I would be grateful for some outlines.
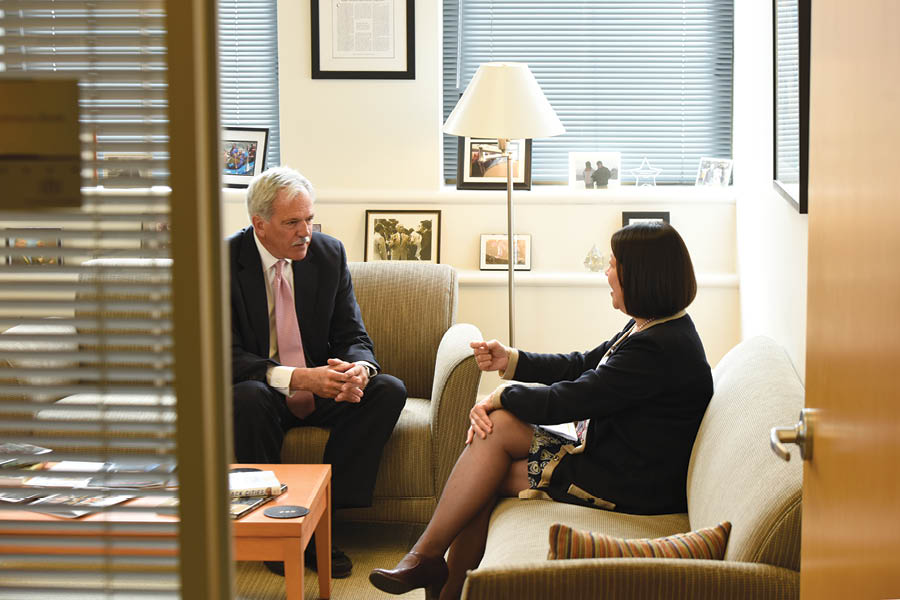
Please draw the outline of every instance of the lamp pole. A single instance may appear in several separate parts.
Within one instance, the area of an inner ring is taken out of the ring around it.
[[[515,315],[514,271],[517,260],[517,247],[514,237],[514,219],[512,199],[513,186],[511,156],[509,149],[508,138],[498,138],[498,146],[506,158],[507,184],[507,217],[508,265],[508,303],[509,335],[508,342],[510,347],[514,347],[515,329],[514,325]]]

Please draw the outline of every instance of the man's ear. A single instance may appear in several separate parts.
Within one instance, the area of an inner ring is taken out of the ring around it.
[[[260,239],[264,239],[265,235],[264,234],[266,221],[257,215],[251,216],[251,222],[255,231],[257,235]]]

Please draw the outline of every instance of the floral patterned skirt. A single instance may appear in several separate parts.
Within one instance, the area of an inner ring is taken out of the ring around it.
[[[559,453],[564,445],[573,444],[571,440],[534,425],[534,433],[528,455],[527,469],[530,489],[535,489],[539,486],[544,469],[555,455]]]

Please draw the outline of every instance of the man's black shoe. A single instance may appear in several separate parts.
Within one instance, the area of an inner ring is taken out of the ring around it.
[[[352,571],[352,561],[344,552],[332,544],[331,555],[331,564],[332,578],[337,579],[345,578],[350,576]],[[317,572],[317,563],[314,538],[312,538],[307,546],[304,557],[306,566]]]
[[[339,579],[349,577],[352,571],[352,562],[348,556],[338,548],[332,546],[332,578]],[[315,571],[317,570],[317,565],[314,542],[310,541],[304,556],[306,566]],[[273,573],[280,576],[284,576],[284,563],[281,561],[264,561],[265,566]]]

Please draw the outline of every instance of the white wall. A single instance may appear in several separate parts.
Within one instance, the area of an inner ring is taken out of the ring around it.
[[[738,272],[740,277],[741,327],[743,338],[759,335],[771,336],[786,347],[801,377],[805,379],[808,221],[772,188],[773,134],[772,8],[770,3],[757,0],[735,0],[734,179],[737,195]]]
[[[507,339],[505,272],[478,272],[479,234],[506,232],[504,192],[460,191],[443,186],[441,170],[441,2],[416,2],[416,79],[412,81],[366,80],[311,80],[308,2],[279,1],[279,63],[283,162],[304,172],[318,188],[317,217],[325,232],[344,240],[350,260],[363,260],[366,209],[412,209],[441,210],[441,262],[453,265],[461,274],[458,321],[475,323],[487,338]],[[713,365],[741,338],[740,300],[737,276],[735,191],[687,187],[633,188],[593,192],[537,185],[534,190],[515,193],[517,231],[533,235],[533,271],[517,274],[517,346],[549,352],[589,349],[622,327],[626,318],[609,306],[609,289],[602,274],[588,274],[581,263],[593,243],[607,255],[609,237],[620,226],[622,210],[669,210],[673,224],[682,233],[694,259],[700,286],[697,299],[690,309]],[[248,223],[241,192],[227,192],[223,227],[228,234]],[[481,390],[491,388],[497,379],[487,376]]]

